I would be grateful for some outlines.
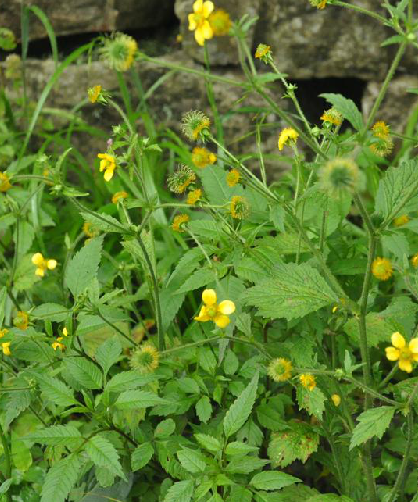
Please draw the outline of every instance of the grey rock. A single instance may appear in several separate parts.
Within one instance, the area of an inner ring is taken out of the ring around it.
[[[173,15],[174,0],[159,0],[157,9],[154,2],[149,0],[74,0],[63,2],[52,0],[37,0],[32,3],[41,9],[49,19],[56,35],[66,35],[78,33],[89,33],[137,28],[144,28],[155,27],[163,23]],[[20,18],[21,0],[5,0],[0,2],[0,25],[11,29],[19,39],[20,37]],[[48,36],[42,24],[35,15],[30,14],[30,39],[37,39]]]
[[[193,31],[189,31],[188,26],[188,14],[193,12],[193,0],[176,0],[175,7],[175,12],[181,23],[180,32],[183,38],[182,46],[185,52],[193,59],[200,62],[204,62],[204,50],[196,43]],[[209,59],[211,64],[220,66],[231,65],[239,65],[238,52],[236,41],[229,36],[224,36],[220,37],[216,37],[206,42],[209,54]],[[242,16],[246,14],[253,18],[258,15],[260,0],[214,0],[215,9],[222,9],[228,13],[232,21],[238,21]],[[252,46],[255,27],[249,29],[247,42]]]
[[[314,9],[307,0],[290,1],[286,0],[261,0],[260,11],[260,19],[258,23],[255,38],[256,43],[264,43],[271,46],[279,70],[294,78],[357,77],[367,79],[383,79],[388,67],[388,52],[379,46],[387,37],[386,29],[375,20],[347,9],[329,5],[323,10]],[[377,0],[356,0],[351,2],[368,9],[381,12]]]

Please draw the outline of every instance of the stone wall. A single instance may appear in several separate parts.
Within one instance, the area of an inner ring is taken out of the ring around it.
[[[395,46],[382,47],[381,43],[393,33],[373,19],[346,9],[330,6],[321,11],[312,7],[308,0],[218,0],[214,6],[228,11],[235,20],[246,14],[259,18],[247,35],[252,51],[260,41],[271,46],[278,68],[288,75],[289,80],[338,78],[342,90],[335,88],[334,92],[344,92],[345,80],[353,77],[364,80],[366,88],[361,105],[367,113],[393,58]],[[164,27],[164,38],[155,41],[164,48],[164,57],[202,69],[203,53],[188,29],[187,16],[192,10],[193,0],[68,0],[62,3],[51,0],[34,0],[33,4],[37,5],[47,14],[58,37],[80,34],[97,34],[114,30],[132,30],[141,48],[145,37],[160,37],[158,29]],[[150,97],[150,105],[161,125],[177,128],[182,112],[192,109],[208,109],[203,79],[176,72]],[[110,91],[118,90],[117,78],[96,60],[93,64],[76,64],[67,69],[48,99],[47,105],[70,110],[85,97],[86,87],[100,83]],[[418,87],[418,52],[408,51],[390,88],[378,118],[389,122],[395,131],[402,132],[410,111],[418,105],[418,95],[405,93],[408,88]],[[208,42],[209,53],[214,72],[242,79],[234,40],[228,37],[219,37]],[[27,71],[29,95],[36,100],[53,71],[53,62],[33,59],[29,62]],[[20,23],[20,0],[9,0],[0,3],[0,25],[10,27],[19,37]],[[238,107],[237,102],[241,96],[237,89],[216,83],[215,94],[221,114]],[[233,113],[226,122],[227,136],[234,141],[248,132],[253,125],[251,116]],[[166,71],[148,64],[141,64],[139,70],[147,89]],[[89,106],[83,116],[96,126],[108,127],[115,118],[103,111],[88,114]],[[33,16],[31,20],[30,36],[32,40],[43,39],[46,35],[43,25]],[[380,0],[351,0],[359,6],[372,9],[384,15]],[[240,106],[258,106],[263,104],[259,98],[249,95]],[[267,135],[264,142],[266,151],[274,149],[274,135]],[[271,86],[272,97],[278,101],[282,98],[280,86]],[[177,33],[182,35],[181,45],[175,43]],[[258,64],[260,71],[265,71],[265,66]],[[273,114],[268,120],[275,121]],[[96,122],[100,112],[100,123]]]

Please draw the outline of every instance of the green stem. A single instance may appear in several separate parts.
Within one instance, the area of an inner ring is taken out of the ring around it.
[[[0,437],[4,452],[5,458],[5,480],[7,480],[11,478],[12,471],[11,470],[11,459],[9,447],[6,436],[5,435],[2,427],[0,424]],[[7,502],[12,502],[12,498],[11,493],[9,490],[6,494],[6,498]]]
[[[404,40],[400,45],[390,68],[384,81],[374,104],[368,118],[364,130],[362,131],[362,135],[364,138],[365,133],[371,126],[372,122],[373,122],[383,100],[386,94],[389,84],[393,77],[403,55],[407,46],[408,41]]]
[[[129,341],[132,346],[134,346],[136,345],[134,341],[115,325],[110,321],[105,318],[100,312],[101,311],[97,310],[96,313],[101,319],[119,334],[127,340]]]
[[[399,365],[397,362],[393,367],[391,371],[389,373],[380,383],[377,388],[378,390],[385,387],[387,383],[391,380],[396,373],[398,369]]]

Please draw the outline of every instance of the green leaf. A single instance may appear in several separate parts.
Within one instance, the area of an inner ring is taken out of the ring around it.
[[[355,502],[350,498],[346,496],[340,496],[333,494],[321,494],[319,495],[314,495],[314,496],[307,499],[306,502]]]
[[[30,447],[29,447],[27,442],[15,432],[12,430],[11,437],[11,451],[13,463],[16,468],[20,471],[25,472],[31,467],[33,461]]]
[[[31,317],[37,318],[43,320],[48,320],[56,322],[62,322],[66,320],[69,314],[69,312],[67,308],[61,305],[54,303],[45,303],[37,307],[31,312]]]
[[[107,214],[103,213],[93,213],[81,212],[81,215],[85,221],[91,224],[95,229],[108,233],[114,232],[121,233],[127,233],[127,230],[122,226],[120,222],[111,216]]]
[[[385,220],[389,222],[399,214],[402,210],[406,213],[408,212],[407,207],[408,202],[417,195],[418,183],[418,170],[416,160],[411,160],[402,163],[400,167],[390,167],[386,172],[383,178],[380,180],[375,203],[375,210],[378,214],[382,215]]]
[[[229,349],[226,353],[224,361],[224,371],[226,375],[231,375],[235,374],[238,369],[239,365],[239,362],[237,357],[233,351]]]
[[[153,447],[151,443],[147,442],[137,447],[133,452],[131,456],[131,467],[134,472],[139,470],[149,463],[154,453]]]
[[[260,459],[256,457],[247,456],[243,457],[233,457],[231,461],[227,464],[226,468],[226,472],[237,474],[248,474],[254,471],[262,468],[269,463],[267,460]]]
[[[154,374],[144,375],[139,374],[137,371],[126,371],[117,374],[109,380],[106,386],[106,391],[111,392],[118,393],[129,390],[144,386],[155,381],[159,378]]]
[[[218,439],[215,438],[206,434],[200,433],[198,433],[194,435],[196,439],[202,447],[209,451],[213,453],[215,453],[221,450],[222,449],[221,444]]]
[[[196,404],[195,406],[196,408],[196,413],[199,418],[200,422],[206,423],[210,418],[212,414],[213,409],[208,396],[202,396]]]
[[[81,357],[75,357],[71,358],[67,358],[64,363],[66,370],[82,387],[93,390],[96,389],[101,389],[102,385],[102,374],[99,368],[95,364],[88,360]]]
[[[13,480],[14,479],[10,478],[0,484],[0,495],[7,493],[10,487],[13,482]]]
[[[200,393],[200,389],[197,383],[194,379],[188,377],[184,377],[176,380],[176,382],[181,391],[187,394],[198,394]]]
[[[312,391],[306,388],[301,385],[299,385],[296,392],[297,400],[299,405],[299,409],[303,409],[307,410],[309,414],[313,415],[320,420],[322,420],[322,416],[325,408],[325,404],[326,397],[318,387],[315,387]]]
[[[24,256],[19,260],[14,274],[13,281],[13,285],[16,290],[19,291],[31,289],[35,283],[39,280],[39,277],[35,275],[35,267],[31,260],[33,255],[29,254]]]
[[[233,456],[237,455],[244,456],[248,454],[249,453],[256,452],[258,451],[258,447],[250,445],[245,443],[239,442],[233,442],[228,444],[225,450],[226,455]]]
[[[317,450],[319,443],[319,436],[309,424],[303,422],[292,421],[287,422],[288,430],[273,434],[268,449],[268,454],[274,465],[281,468],[285,467],[298,459],[305,463],[311,454]]]
[[[398,259],[401,264],[403,263],[404,259],[408,260],[409,252],[409,244],[407,239],[404,234],[396,233],[397,234],[386,235],[382,236],[381,241],[383,248],[388,250]]]
[[[346,98],[340,94],[328,93],[324,93],[319,95],[332,104],[335,109],[346,119],[351,123],[353,127],[359,131],[363,128],[363,120],[361,112],[358,109],[355,103],[350,99]]]
[[[289,486],[301,481],[300,479],[290,475],[283,472],[267,471],[256,474],[251,480],[250,483],[254,488],[261,490],[278,490],[287,486]]]
[[[71,260],[65,272],[65,283],[75,298],[76,297],[83,293],[92,280],[97,277],[97,273],[101,257],[103,237],[99,237],[93,239],[85,245],[83,247]]]
[[[236,432],[242,427],[249,417],[256,399],[257,390],[259,375],[258,371],[249,384],[237,399],[232,404],[226,414],[223,422],[225,435],[228,438]]]
[[[382,406],[380,407],[368,410],[360,414],[357,419],[359,423],[358,423],[353,431],[349,448],[350,450],[359,445],[367,441],[371,438],[375,436],[380,439],[381,439],[385,431],[388,427],[392,419],[395,412],[395,408],[386,406]]]
[[[265,400],[258,406],[256,411],[258,420],[260,425],[273,431],[280,431],[286,429],[286,424],[284,420],[284,405],[277,396],[272,398],[267,401]]]
[[[35,377],[38,381],[42,392],[47,400],[53,401],[56,405],[61,406],[70,406],[77,403],[76,399],[74,398],[74,394],[73,390],[69,388],[66,384],[56,378],[45,375],[34,374]]]
[[[204,455],[198,451],[189,448],[183,447],[183,449],[177,452],[177,456],[183,468],[192,473],[203,472],[206,468],[207,464],[206,464]]]
[[[231,494],[227,500],[227,502],[252,502],[253,498],[251,492],[245,488],[246,487],[235,485],[237,486],[233,486],[231,490]]]
[[[234,187],[229,187],[226,182],[226,171],[218,166],[213,168],[204,169],[198,172],[198,173],[202,180],[204,194],[208,197],[210,204],[217,205],[221,205],[229,202],[234,195],[238,195],[240,191],[240,187],[237,185]]]
[[[0,290],[0,327],[2,327],[4,319],[5,313],[5,305],[7,294],[7,292],[6,287],[2,287]]]
[[[131,409],[152,407],[159,404],[164,404],[165,401],[152,392],[136,390],[129,390],[122,393],[118,398],[115,404],[118,408],[127,410]]]
[[[154,431],[154,437],[157,439],[166,439],[174,433],[176,426],[175,422],[172,418],[168,418],[168,419],[161,421],[157,426]]]
[[[334,304],[338,299],[334,293],[316,269],[306,264],[287,264],[278,265],[275,278],[265,280],[248,290],[242,297],[246,304],[257,307],[260,315],[264,317],[293,319],[302,317],[327,305]]]
[[[54,425],[49,427],[32,433],[24,438],[35,443],[39,443],[52,446],[64,445],[70,447],[78,445],[82,441],[82,437],[78,429],[70,425]]]
[[[186,480],[184,481],[176,482],[168,491],[165,498],[164,497],[164,502],[190,502],[192,498],[194,490],[194,485],[193,480]]]
[[[29,407],[32,399],[32,393],[28,390],[23,390],[21,391],[14,391],[8,394],[6,407],[5,422],[4,421],[5,428],[8,428],[15,418],[17,418],[25,409]]]
[[[42,486],[42,495],[41,502],[65,502],[70,491],[76,483],[81,466],[78,457],[74,454],[54,464],[48,472]]]
[[[193,290],[202,288],[209,284],[209,283],[214,282],[217,278],[215,271],[213,269],[205,268],[201,268],[196,271],[184,282],[182,286],[178,289],[177,294],[185,293]]]
[[[119,456],[115,448],[110,441],[99,435],[96,435],[89,439],[85,446],[85,450],[95,465],[105,468],[116,475],[126,479],[119,460]]]
[[[117,337],[112,337],[107,340],[102,344],[98,348],[95,355],[96,360],[102,368],[105,374],[107,374],[111,366],[115,364],[118,360],[122,350],[120,342]]]

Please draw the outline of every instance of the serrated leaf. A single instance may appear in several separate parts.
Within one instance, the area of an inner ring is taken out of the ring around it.
[[[226,468],[226,472],[237,474],[248,474],[263,467],[270,462],[256,457],[246,456],[244,457],[233,457],[231,461],[227,464]]]
[[[120,222],[111,216],[107,214],[103,213],[97,213],[93,214],[91,213],[81,212],[81,215],[85,221],[89,223],[96,229],[105,232],[109,233],[113,232],[122,233],[127,233],[127,230],[122,226]]]
[[[54,464],[48,472],[42,486],[42,495],[41,502],[65,502],[70,491],[76,483],[81,466],[77,456],[74,454]]]
[[[215,271],[212,269],[207,268],[203,268],[197,270],[186,280],[182,286],[178,289],[177,294],[186,293],[193,290],[202,288],[210,283],[215,281],[217,277]]]
[[[402,210],[407,214],[407,204],[417,195],[418,187],[418,172],[416,159],[403,162],[400,167],[390,167],[386,172],[383,178],[380,180],[375,203],[375,211],[381,215],[385,220],[390,221],[398,215]]]
[[[73,295],[75,297],[79,296],[87,287],[96,276],[101,258],[103,237],[99,237],[93,239],[85,245],[84,245],[82,249],[76,253],[69,263],[65,272],[65,281],[67,286]]]
[[[5,313],[5,305],[7,294],[7,292],[6,287],[2,287],[0,290],[0,326],[4,325],[3,324]]]
[[[172,418],[168,418],[168,419],[161,421],[157,426],[154,431],[154,437],[158,439],[165,439],[167,438],[174,433],[176,426],[175,422]]]
[[[358,423],[354,429],[352,435],[349,448],[350,450],[376,436],[377,438],[381,439],[385,431],[388,427],[392,419],[395,412],[395,408],[386,406],[383,406],[368,410],[362,413],[357,417]]]
[[[34,309],[31,313],[31,317],[37,318],[43,320],[48,320],[56,322],[62,322],[68,318],[69,312],[67,308],[61,305],[54,303],[44,303]]]
[[[340,94],[328,93],[324,93],[319,95],[332,104],[335,109],[346,119],[353,125],[353,127],[359,131],[363,128],[363,120],[361,112],[358,109],[355,103],[350,99],[346,98]]]
[[[253,500],[252,493],[244,487],[242,486],[233,486],[231,490],[231,494],[227,500],[227,502],[252,502]]]
[[[163,404],[166,402],[155,394],[151,392],[146,391],[134,390],[129,390],[122,393],[118,398],[115,404],[118,408],[127,410],[131,409],[152,407],[159,404]]]
[[[126,371],[117,374],[109,380],[106,386],[106,391],[111,392],[118,393],[129,390],[144,386],[155,381],[159,378],[154,374],[144,375],[139,374],[137,371]]]
[[[131,456],[131,467],[134,472],[144,467],[151,459],[153,455],[154,451],[153,447],[151,443],[147,442],[137,447],[133,452]]]
[[[89,439],[85,446],[85,450],[94,464],[100,467],[104,467],[116,475],[126,480],[126,478],[121,466],[118,453],[112,443],[103,437],[98,435],[96,435]]]
[[[10,487],[13,482],[13,480],[14,479],[10,478],[0,484],[0,495],[7,493]]]
[[[306,264],[286,264],[277,266],[275,278],[262,281],[257,285],[249,289],[242,297],[245,303],[258,308],[258,313],[264,317],[277,318],[284,318],[288,320],[302,317],[323,307],[337,302],[338,298],[322,277],[317,270]]]
[[[315,387],[312,391],[300,385],[297,389],[297,400],[299,405],[299,409],[303,409],[307,410],[309,414],[313,415],[320,420],[322,420],[322,416],[325,408],[325,403],[326,397],[318,387]]]
[[[64,363],[66,369],[69,373],[82,387],[93,390],[96,389],[101,389],[102,385],[102,374],[99,368],[95,364],[88,360],[81,357],[74,357],[72,358],[67,358]]]
[[[74,398],[74,394],[73,390],[69,388],[66,384],[56,378],[50,377],[46,375],[42,375],[36,374],[35,377],[38,381],[42,392],[47,400],[51,400],[52,401],[59,406],[70,406],[77,403],[76,399]]]
[[[122,350],[120,342],[117,337],[112,337],[107,340],[102,344],[98,348],[95,355],[96,360],[102,368],[105,374],[109,371],[110,367],[117,362]]]
[[[280,431],[286,429],[286,423],[283,418],[284,412],[284,405],[278,400],[276,395],[276,397],[263,402],[258,406],[256,411],[258,420],[260,425],[273,431]]]
[[[231,456],[239,455],[244,456],[250,453],[258,451],[259,448],[245,443],[239,442],[233,442],[228,444],[225,450],[225,454]]]
[[[236,432],[242,427],[249,417],[256,399],[257,389],[258,385],[259,373],[257,372],[251,381],[248,386],[232,404],[226,414],[223,421],[224,431],[227,438],[234,434]]]
[[[251,480],[250,485],[259,490],[278,490],[287,486],[290,486],[296,483],[301,481],[300,479],[290,475],[283,472],[267,471],[256,474]]]
[[[82,437],[79,431],[76,427],[69,425],[54,425],[49,427],[32,433],[24,438],[35,443],[39,443],[51,446],[56,446],[60,445],[71,446],[79,444],[82,439]]]
[[[189,472],[194,473],[203,472],[206,468],[207,465],[205,461],[205,458],[202,453],[196,451],[189,448],[183,447],[183,449],[177,452],[177,456],[183,468]]]
[[[386,235],[382,236],[381,241],[383,248],[389,250],[398,260],[402,265],[405,256],[406,261],[409,255],[409,244],[407,239],[404,234],[396,233],[397,234]]]
[[[201,433],[198,433],[194,435],[196,439],[202,447],[209,451],[213,453],[215,453],[221,450],[222,449],[221,444],[218,439],[215,438],[209,435]]]
[[[190,502],[192,498],[194,490],[194,486],[193,480],[186,480],[184,481],[176,482],[168,491],[164,499],[164,502]]]
[[[208,396],[202,396],[196,404],[195,406],[196,408],[196,413],[199,418],[200,422],[206,423],[210,418],[212,414],[213,409]]]
[[[24,256],[19,260],[14,274],[13,281],[13,285],[16,290],[19,291],[31,289],[35,283],[39,280],[39,277],[34,274],[35,268],[31,260],[33,255],[29,254]]]
[[[14,391],[10,393],[7,397],[5,420],[4,424],[6,429],[7,429],[14,419],[18,417],[25,409],[29,407],[32,399],[32,393],[28,390],[23,390],[21,391]]]
[[[198,394],[200,393],[200,389],[197,383],[194,379],[187,377],[183,377],[179,379],[176,382],[181,391],[187,394]]]
[[[288,428],[285,431],[273,434],[268,449],[268,454],[274,465],[281,468],[285,467],[298,459],[305,463],[311,454],[317,450],[319,443],[319,436],[308,423],[292,421],[287,423]]]

